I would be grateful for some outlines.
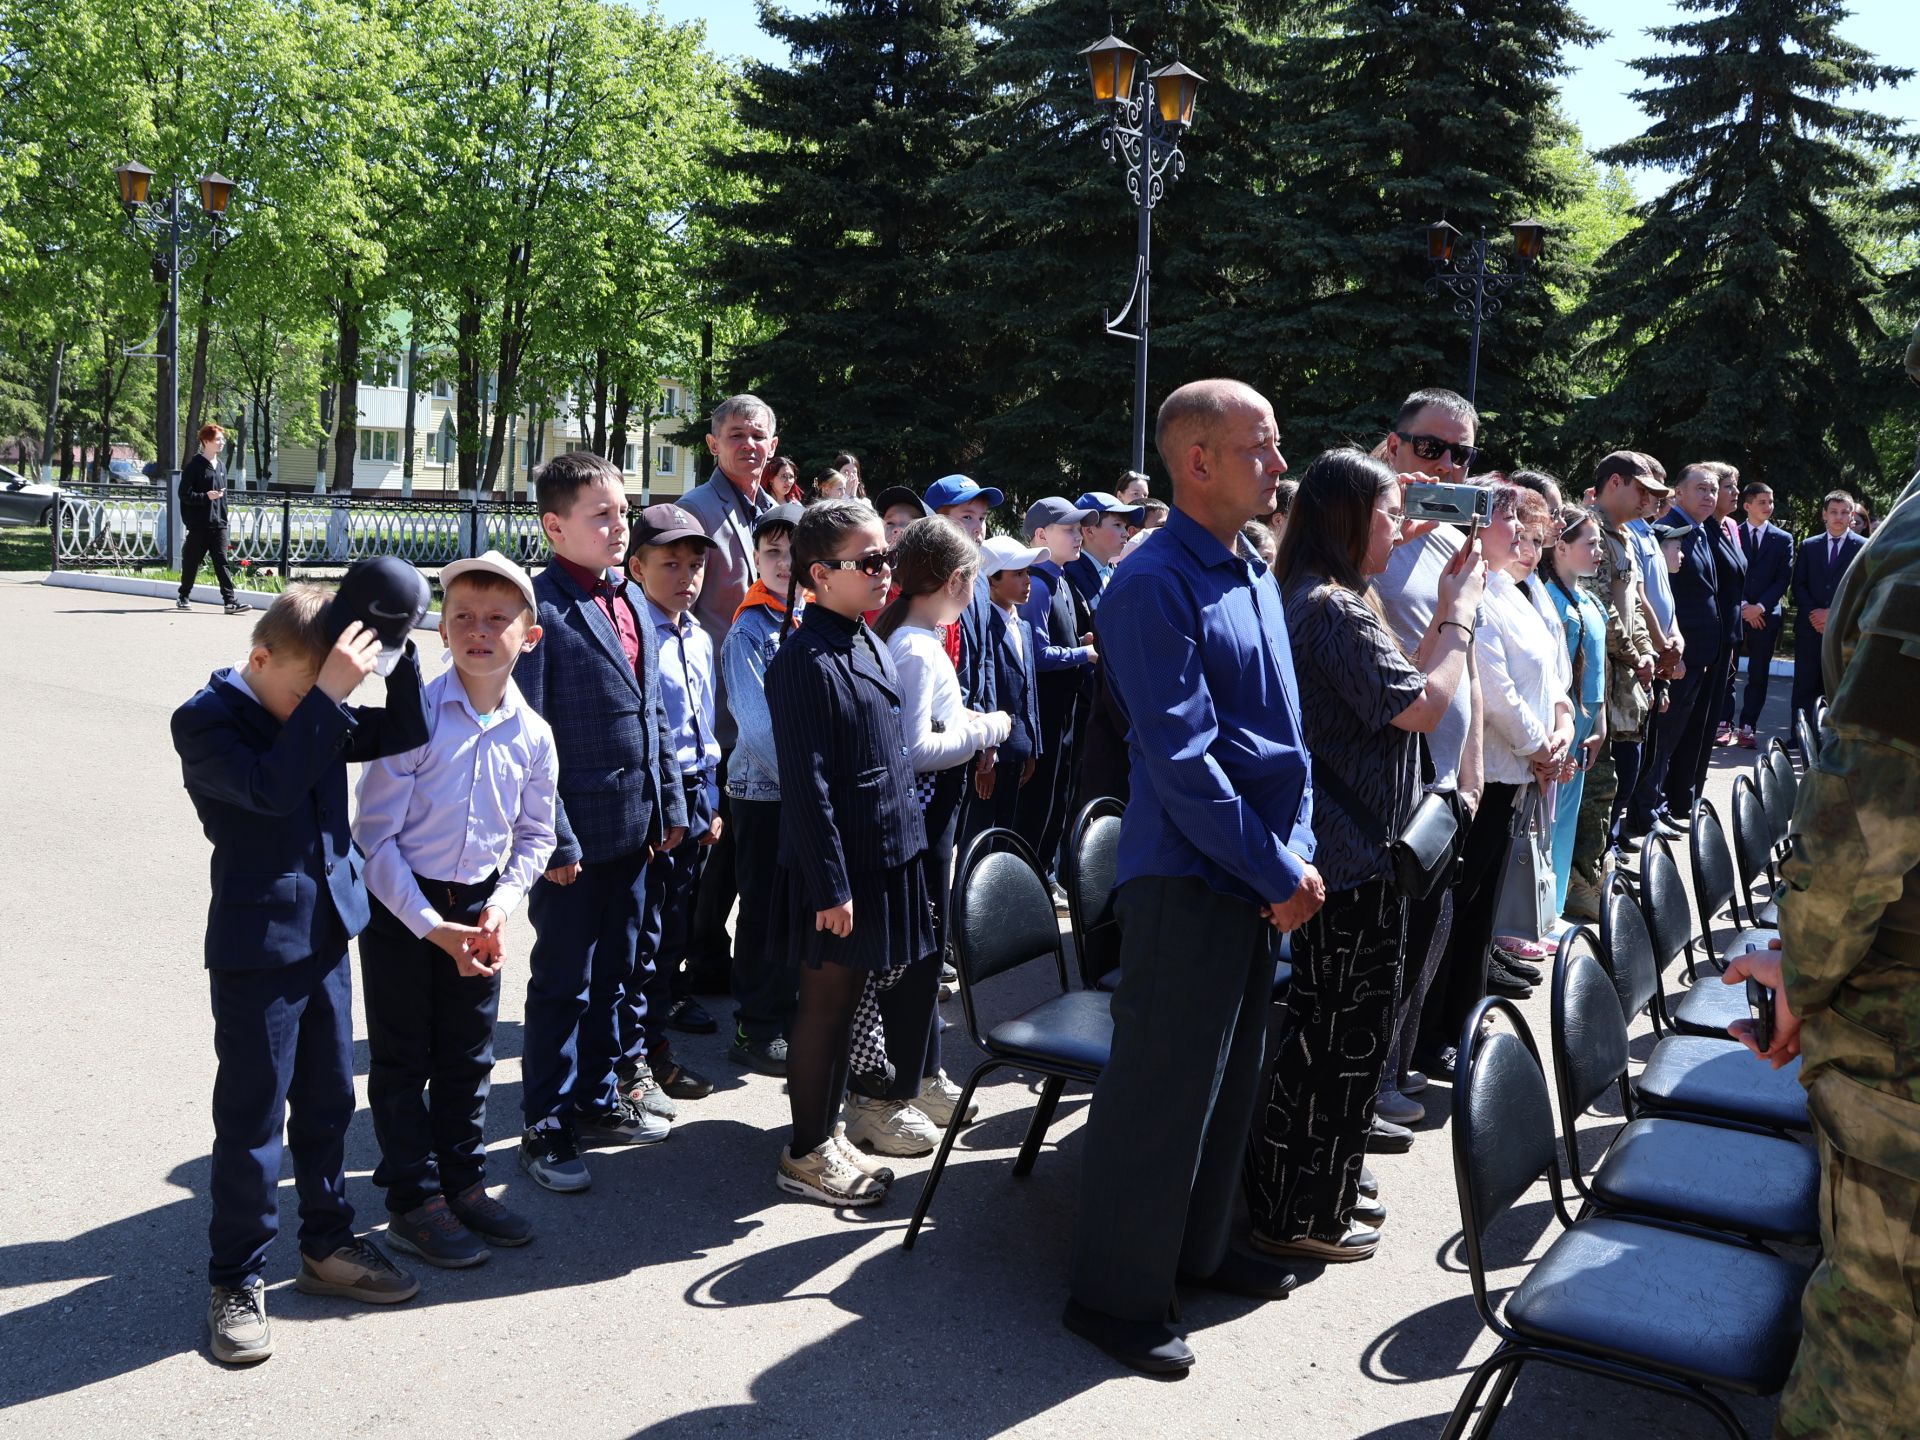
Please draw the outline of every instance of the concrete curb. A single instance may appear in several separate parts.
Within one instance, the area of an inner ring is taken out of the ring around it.
[[[178,597],[177,584],[169,580],[102,574],[80,571],[56,571],[48,574],[42,583],[53,587],[81,589],[169,600]],[[267,610],[277,596],[273,593],[235,589],[236,602],[257,610]],[[196,584],[191,593],[190,600],[217,606],[221,599],[217,586]],[[437,631],[440,617],[438,611],[430,611],[416,629]]]

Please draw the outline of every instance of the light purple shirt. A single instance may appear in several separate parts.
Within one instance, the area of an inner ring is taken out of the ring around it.
[[[430,736],[427,745],[368,763],[363,770],[352,834],[366,858],[364,877],[369,892],[421,939],[444,921],[423,894],[414,876],[463,884],[476,883],[498,869],[501,877],[489,902],[511,917],[555,851],[557,755],[548,721],[529,708],[511,680],[500,705],[485,720],[474,710],[457,670],[449,669],[425,687]]]

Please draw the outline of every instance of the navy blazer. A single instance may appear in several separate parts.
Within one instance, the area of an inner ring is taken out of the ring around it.
[[[553,729],[560,768],[555,815],[557,842],[549,867],[605,861],[638,852],[689,820],[660,688],[657,643],[651,618],[635,608],[624,583],[616,601],[632,610],[642,649],[638,666],[628,664],[616,630],[602,607],[557,563],[551,563],[534,580],[543,639],[515,665],[513,677],[527,702]]]
[[[1796,609],[1795,634],[1812,634],[1809,611],[1831,608],[1841,580],[1854,557],[1865,544],[1865,538],[1850,530],[1842,538],[1837,563],[1829,564],[1829,536],[1823,530],[1802,541],[1796,559],[1791,583]]]
[[[1739,532],[1741,545],[1747,561],[1746,579],[1742,597],[1744,602],[1758,604],[1771,615],[1777,612],[1790,584],[1795,562],[1795,545],[1789,533],[1770,523],[1760,537],[1757,549],[1748,549],[1747,528],[1743,520]]]
[[[772,721],[781,788],[779,864],[804,886],[807,910],[829,909],[852,898],[850,875],[892,869],[920,857],[928,843],[915,791],[916,777],[900,716],[901,686],[891,653],[861,621],[849,621],[818,603],[807,606],[802,621],[784,640],[767,670],[765,690]]]
[[[1743,628],[1739,613],[1745,591],[1747,562],[1738,540],[1728,535],[1722,521],[1715,519],[1705,522],[1715,565],[1716,583],[1716,598],[1723,641],[1730,645],[1737,645]]]
[[[963,699],[968,708],[984,713],[999,709],[990,625],[995,608],[990,597],[988,577],[979,574],[976,580],[973,598],[959,620],[962,638],[960,659],[957,668]]]
[[[1719,646],[1722,629],[1717,593],[1717,575],[1712,542],[1707,530],[1715,521],[1697,524],[1676,507],[1664,517],[1662,523],[1693,525],[1693,531],[1679,541],[1682,558],[1680,569],[1669,577],[1679,627],[1690,653],[1698,646],[1702,651]]]
[[[1086,614],[1091,617],[1097,617],[1099,603],[1105,584],[1095,561],[1084,552],[1071,563],[1061,568]]]
[[[1030,625],[1016,613],[1010,620],[1002,607],[995,606],[990,622],[995,668],[995,681],[1001,706],[1012,720],[1012,731],[997,749],[999,763],[1024,762],[1038,756],[1042,750],[1034,654],[1034,639]],[[1017,629],[1019,648],[1012,642]]]
[[[172,714],[171,731],[188,793],[213,848],[210,864],[212,893],[205,942],[205,963],[210,969],[243,970],[290,966],[344,943],[365,928],[370,916],[359,854],[350,837],[346,764],[396,754],[427,744],[430,730],[417,653],[410,641],[404,658],[387,679],[386,708],[341,706],[313,687],[283,725],[221,671]]]
[[[1036,667],[1043,724],[1056,733],[1077,702],[1084,684],[1093,672],[1092,663],[1082,655],[1081,636],[1091,632],[1092,620],[1082,607],[1073,588],[1057,564],[1043,559],[1030,568],[1031,586],[1028,601],[1020,608],[1036,639]]]

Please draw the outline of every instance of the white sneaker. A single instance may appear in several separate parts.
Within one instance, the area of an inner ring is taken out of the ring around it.
[[[863,1207],[879,1203],[888,1193],[886,1187],[864,1174],[847,1159],[831,1137],[799,1160],[794,1159],[786,1146],[782,1145],[776,1175],[777,1188],[788,1193],[834,1206]]]
[[[939,1131],[931,1120],[911,1102],[875,1100],[849,1093],[846,1108],[846,1139],[851,1143],[884,1155],[912,1157],[931,1153],[939,1143]]]
[[[869,1157],[846,1139],[846,1127],[843,1120],[835,1126],[831,1141],[854,1167],[865,1175],[883,1185],[890,1185],[896,1177],[893,1169]]]
[[[962,1089],[951,1081],[944,1071],[940,1070],[933,1076],[924,1078],[919,1096],[913,1105],[941,1129],[950,1128],[954,1122],[955,1112],[962,1095]],[[969,1123],[978,1115],[978,1101],[970,1103],[960,1123]]]

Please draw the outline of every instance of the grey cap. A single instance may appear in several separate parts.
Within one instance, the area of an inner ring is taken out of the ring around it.
[[[1024,523],[1024,534],[1029,538],[1044,526],[1059,524],[1098,524],[1101,517],[1101,511],[1081,507],[1060,496],[1048,496],[1035,501],[1026,512]]]

